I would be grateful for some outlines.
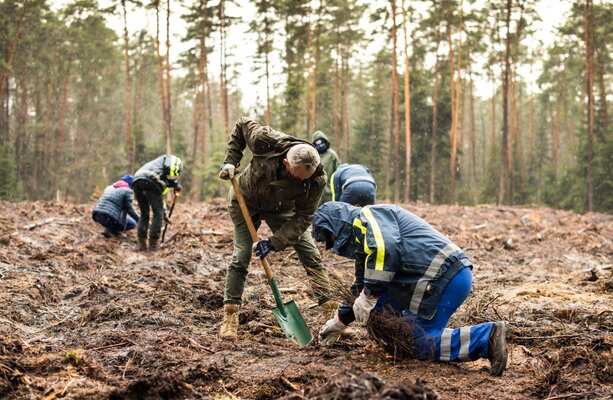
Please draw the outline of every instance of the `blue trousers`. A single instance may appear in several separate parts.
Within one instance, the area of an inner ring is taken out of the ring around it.
[[[437,361],[450,361],[455,362],[470,361],[482,358],[487,358],[488,340],[493,324],[488,322],[476,325],[451,329],[446,327],[451,316],[466,299],[472,289],[472,272],[470,268],[464,268],[453,277],[441,294],[440,301],[433,319],[427,320],[420,317],[406,309],[402,313],[406,320],[414,326],[413,337],[415,345],[415,357],[419,359],[427,359]],[[379,298],[383,302],[387,302],[385,298]]]

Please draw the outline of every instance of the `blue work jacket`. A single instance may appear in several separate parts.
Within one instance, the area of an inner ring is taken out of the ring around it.
[[[455,274],[465,267],[472,268],[472,264],[461,249],[445,236],[415,214],[395,205],[376,205],[359,208],[340,202],[328,202],[321,206],[314,215],[312,233],[317,242],[325,240],[326,230],[334,236],[333,251],[342,256],[363,261],[365,291],[376,296],[389,295],[392,304],[395,308],[409,311],[425,319],[432,319],[435,315],[442,291]]]
[[[330,188],[332,196],[332,201],[339,201],[343,192],[344,192],[349,185],[355,182],[368,182],[373,184],[373,191],[376,187],[374,178],[367,167],[359,164],[349,164],[345,163],[340,165],[330,178]]]

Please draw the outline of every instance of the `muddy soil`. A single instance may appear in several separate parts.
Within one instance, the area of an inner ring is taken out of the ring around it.
[[[406,207],[426,219],[466,251],[475,264],[473,293],[451,321],[451,327],[499,319],[509,320],[512,333],[509,368],[501,379],[489,376],[487,361],[456,364],[394,359],[369,339],[364,328],[354,327],[331,349],[314,344],[299,349],[285,339],[269,310],[274,303],[263,272],[258,263],[252,262],[245,293],[238,341],[227,343],[216,338],[222,313],[224,275],[232,253],[232,230],[224,199],[204,204],[177,204],[165,247],[157,253],[135,253],[135,234],[105,240],[90,216],[92,206],[47,202],[13,204],[0,201],[0,398],[39,399],[72,398],[111,399],[271,398],[358,399],[586,399],[611,398],[613,394],[613,242],[613,216],[600,214],[577,215],[570,212],[539,208],[430,206],[423,203]],[[270,257],[284,300],[294,299],[314,333],[323,321],[296,256],[289,250]],[[326,266],[348,284],[352,281],[352,262],[325,253]]]

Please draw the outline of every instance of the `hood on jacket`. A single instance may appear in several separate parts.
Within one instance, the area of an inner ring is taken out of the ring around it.
[[[328,202],[319,207],[316,211],[313,218],[312,229],[312,235],[315,241],[322,242],[326,242],[327,237],[326,232],[331,233],[334,237],[333,249],[338,255],[338,250],[346,245],[349,240],[352,240],[353,234],[353,221],[359,214],[361,209],[344,202]]]
[[[328,137],[324,132],[320,131],[316,131],[313,135],[312,139],[312,143],[314,143],[317,139],[321,139],[325,140],[328,144],[329,147],[331,144],[331,143]]]
[[[126,181],[122,180],[119,180],[112,184],[112,186],[115,188],[130,188],[130,186]]]

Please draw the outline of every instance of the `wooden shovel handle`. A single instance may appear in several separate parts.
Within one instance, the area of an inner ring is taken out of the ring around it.
[[[248,210],[243,196],[235,176],[233,178],[232,176],[231,181],[234,191],[236,197],[242,212],[244,218],[248,228],[253,242],[255,243],[259,241],[258,235]],[[266,258],[262,258],[261,262],[269,281],[272,281],[273,278],[272,271]]]

